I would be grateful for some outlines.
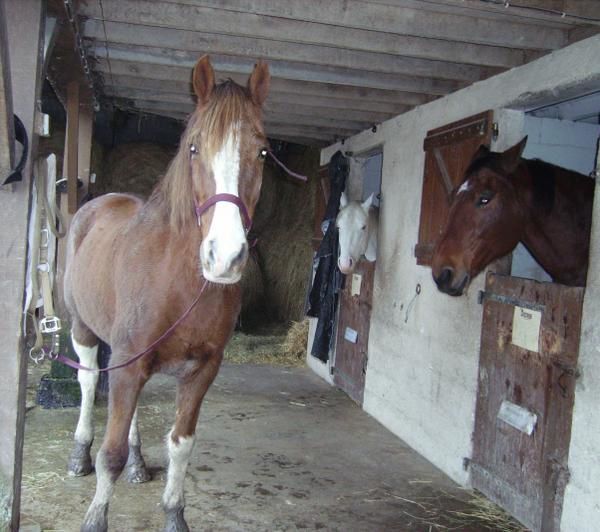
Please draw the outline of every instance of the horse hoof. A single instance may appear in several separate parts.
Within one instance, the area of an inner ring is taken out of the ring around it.
[[[145,462],[141,454],[139,445],[134,447],[130,447],[129,454],[126,466],[126,477],[128,482],[133,483],[143,483],[152,479],[146,467]]]
[[[67,467],[68,474],[71,476],[85,476],[90,474],[93,470],[90,451],[92,443],[86,444],[78,443],[76,442],[69,459]]]
[[[126,478],[129,483],[143,483],[147,482],[151,480],[151,476],[145,467],[129,466],[126,473]]]
[[[164,532],[189,532],[189,529],[183,515],[184,511],[183,507],[165,511],[166,517],[166,522]]]
[[[108,511],[108,505],[104,505],[99,507],[92,507],[88,510],[83,523],[80,529],[80,532],[107,532],[108,528],[108,521],[107,517]]]

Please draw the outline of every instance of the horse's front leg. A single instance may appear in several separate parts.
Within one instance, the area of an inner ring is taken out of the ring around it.
[[[145,462],[141,452],[141,440],[139,435],[138,420],[138,409],[136,408],[131,424],[128,440],[129,448],[129,452],[126,467],[126,476],[129,483],[143,483],[149,481],[151,477],[147,470]]]
[[[128,457],[128,435],[132,419],[134,415],[139,394],[146,380],[140,373],[136,365],[113,371],[110,377],[108,415],[107,427],[102,445],[96,457],[96,490],[94,498],[87,512],[81,528],[81,532],[105,532],[108,527],[108,504],[114,488],[114,484],[124,468]]]
[[[75,443],[68,462],[67,469],[69,476],[82,476],[90,474],[92,470],[92,464],[90,451],[94,437],[93,411],[98,375],[97,371],[78,370],[78,379],[81,390],[81,404],[78,422],[74,438]],[[98,344],[87,346],[80,344],[73,335],[72,340],[73,346],[81,364],[89,368],[98,369],[97,355],[98,351]]]
[[[163,506],[166,518],[165,527],[165,532],[187,532],[189,529],[184,518],[184,482],[189,460],[195,440],[195,431],[202,399],[216,376],[222,359],[222,354],[213,356],[194,376],[182,380],[178,383],[177,396],[177,410],[175,424],[167,438],[167,444],[169,459],[167,482],[163,496]]]

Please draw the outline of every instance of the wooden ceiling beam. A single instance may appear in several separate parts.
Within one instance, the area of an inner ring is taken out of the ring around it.
[[[293,93],[271,92],[266,103],[267,109],[275,105],[288,106],[295,105],[313,108],[315,112],[322,112],[329,108],[336,111],[336,116],[346,112],[346,117],[356,112],[360,114],[374,116],[371,122],[393,117],[408,110],[411,106],[396,105],[384,102],[372,102],[368,100],[351,100],[339,99],[333,100],[320,97]],[[195,102],[190,94],[170,93],[152,90],[136,89],[108,85],[104,89],[107,96],[135,100],[143,100],[159,102],[167,102],[187,105],[191,109]]]
[[[191,69],[187,68],[142,64],[112,59],[109,66],[105,59],[99,59],[96,65],[96,70],[103,74],[106,83],[118,86],[187,93],[191,92]],[[296,93],[302,95],[318,96],[327,99],[363,100],[367,99],[372,101],[392,103],[398,105],[414,106],[432,101],[432,97],[419,93],[390,90],[372,89],[324,83],[271,78],[270,92]],[[218,80],[230,78],[243,85],[247,82],[248,73],[237,73],[218,70],[214,73]]]
[[[428,95],[439,96],[448,94],[466,86],[467,82],[422,78],[409,75],[372,72],[363,70],[322,65],[313,65],[300,62],[269,60],[271,75],[276,78],[343,85],[349,86],[422,93]],[[192,68],[198,57],[198,53],[176,51],[164,48],[123,45],[109,45],[108,54],[104,45],[97,45],[93,52],[96,57],[141,63]],[[219,71],[227,71],[247,74],[251,72],[256,59],[254,59],[215,54],[210,56],[214,68]]]
[[[278,0],[197,0],[173,3],[162,1],[132,0],[103,0],[103,9],[96,1],[81,5],[80,14],[90,18],[103,19],[118,22],[137,21],[141,24],[190,30],[303,43],[323,44],[330,40],[335,28],[365,30],[376,28],[378,32],[454,42],[480,44],[511,48],[556,49],[567,44],[566,31],[546,26],[450,13],[434,15],[428,10],[357,0],[330,0],[326,2],[282,2]],[[352,48],[344,38],[336,46]]]
[[[199,55],[209,51],[214,54],[220,54],[247,57],[253,60],[262,57],[267,57],[271,60],[303,62],[308,65],[325,65],[337,67],[432,78],[472,82],[487,78],[501,71],[503,69],[463,64],[439,60],[421,59],[386,53],[375,53],[329,46],[276,41],[254,37],[243,37],[181,30],[172,28],[152,27],[126,23],[104,22],[92,19],[86,22],[84,32],[86,37],[97,41],[120,45],[148,46],[153,47],[160,42],[170,49],[183,50]]]

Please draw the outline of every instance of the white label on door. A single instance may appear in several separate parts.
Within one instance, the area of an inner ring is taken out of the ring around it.
[[[517,306],[515,306],[513,315],[512,342],[515,345],[534,352],[539,352],[539,335],[542,312],[540,311],[532,310]]]
[[[348,341],[352,343],[356,343],[357,341],[358,335],[357,331],[349,327],[346,327],[344,335],[344,338]]]
[[[515,404],[507,400],[503,400],[498,413],[497,417],[501,420],[520,431],[530,436],[534,431],[537,421],[537,415],[523,407]]]
[[[353,274],[352,277],[351,294],[352,296],[356,296],[360,295],[362,279],[362,276],[359,274]]]

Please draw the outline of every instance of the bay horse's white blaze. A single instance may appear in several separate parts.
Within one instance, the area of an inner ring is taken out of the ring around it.
[[[185,437],[180,437],[178,443],[172,440],[172,430],[167,437],[167,445],[169,457],[169,465],[168,469],[167,482],[163,496],[163,507],[168,510],[184,506],[184,481],[190,457],[195,441],[195,436]]]
[[[77,377],[80,385],[82,398],[79,418],[74,438],[77,444],[90,446],[94,438],[93,410],[96,387],[99,375],[97,371],[90,371],[78,370]],[[73,346],[81,364],[90,368],[98,369],[97,355],[98,351],[98,344],[92,347],[87,347],[80,344],[72,337]]]
[[[467,192],[470,188],[471,186],[469,180],[468,180],[464,182],[463,182],[459,188],[457,192],[457,194],[464,193],[462,192]]]
[[[376,210],[372,207],[373,193],[364,202],[356,201],[349,201],[343,192],[340,203],[341,209],[337,217],[336,222],[339,232],[339,248],[338,267],[342,273],[348,274],[353,272],[362,255],[370,262],[375,262],[377,254],[377,243],[378,221]]]
[[[207,280],[226,284],[238,282],[241,277],[241,272],[230,274],[230,266],[244,251],[247,246],[246,236],[239,209],[236,205],[229,202],[219,202],[214,207],[213,217],[208,234],[201,247],[201,256],[204,276]],[[225,193],[239,196],[240,149],[239,140],[239,123],[229,132],[224,143],[216,154],[211,164],[216,189],[215,194]]]

